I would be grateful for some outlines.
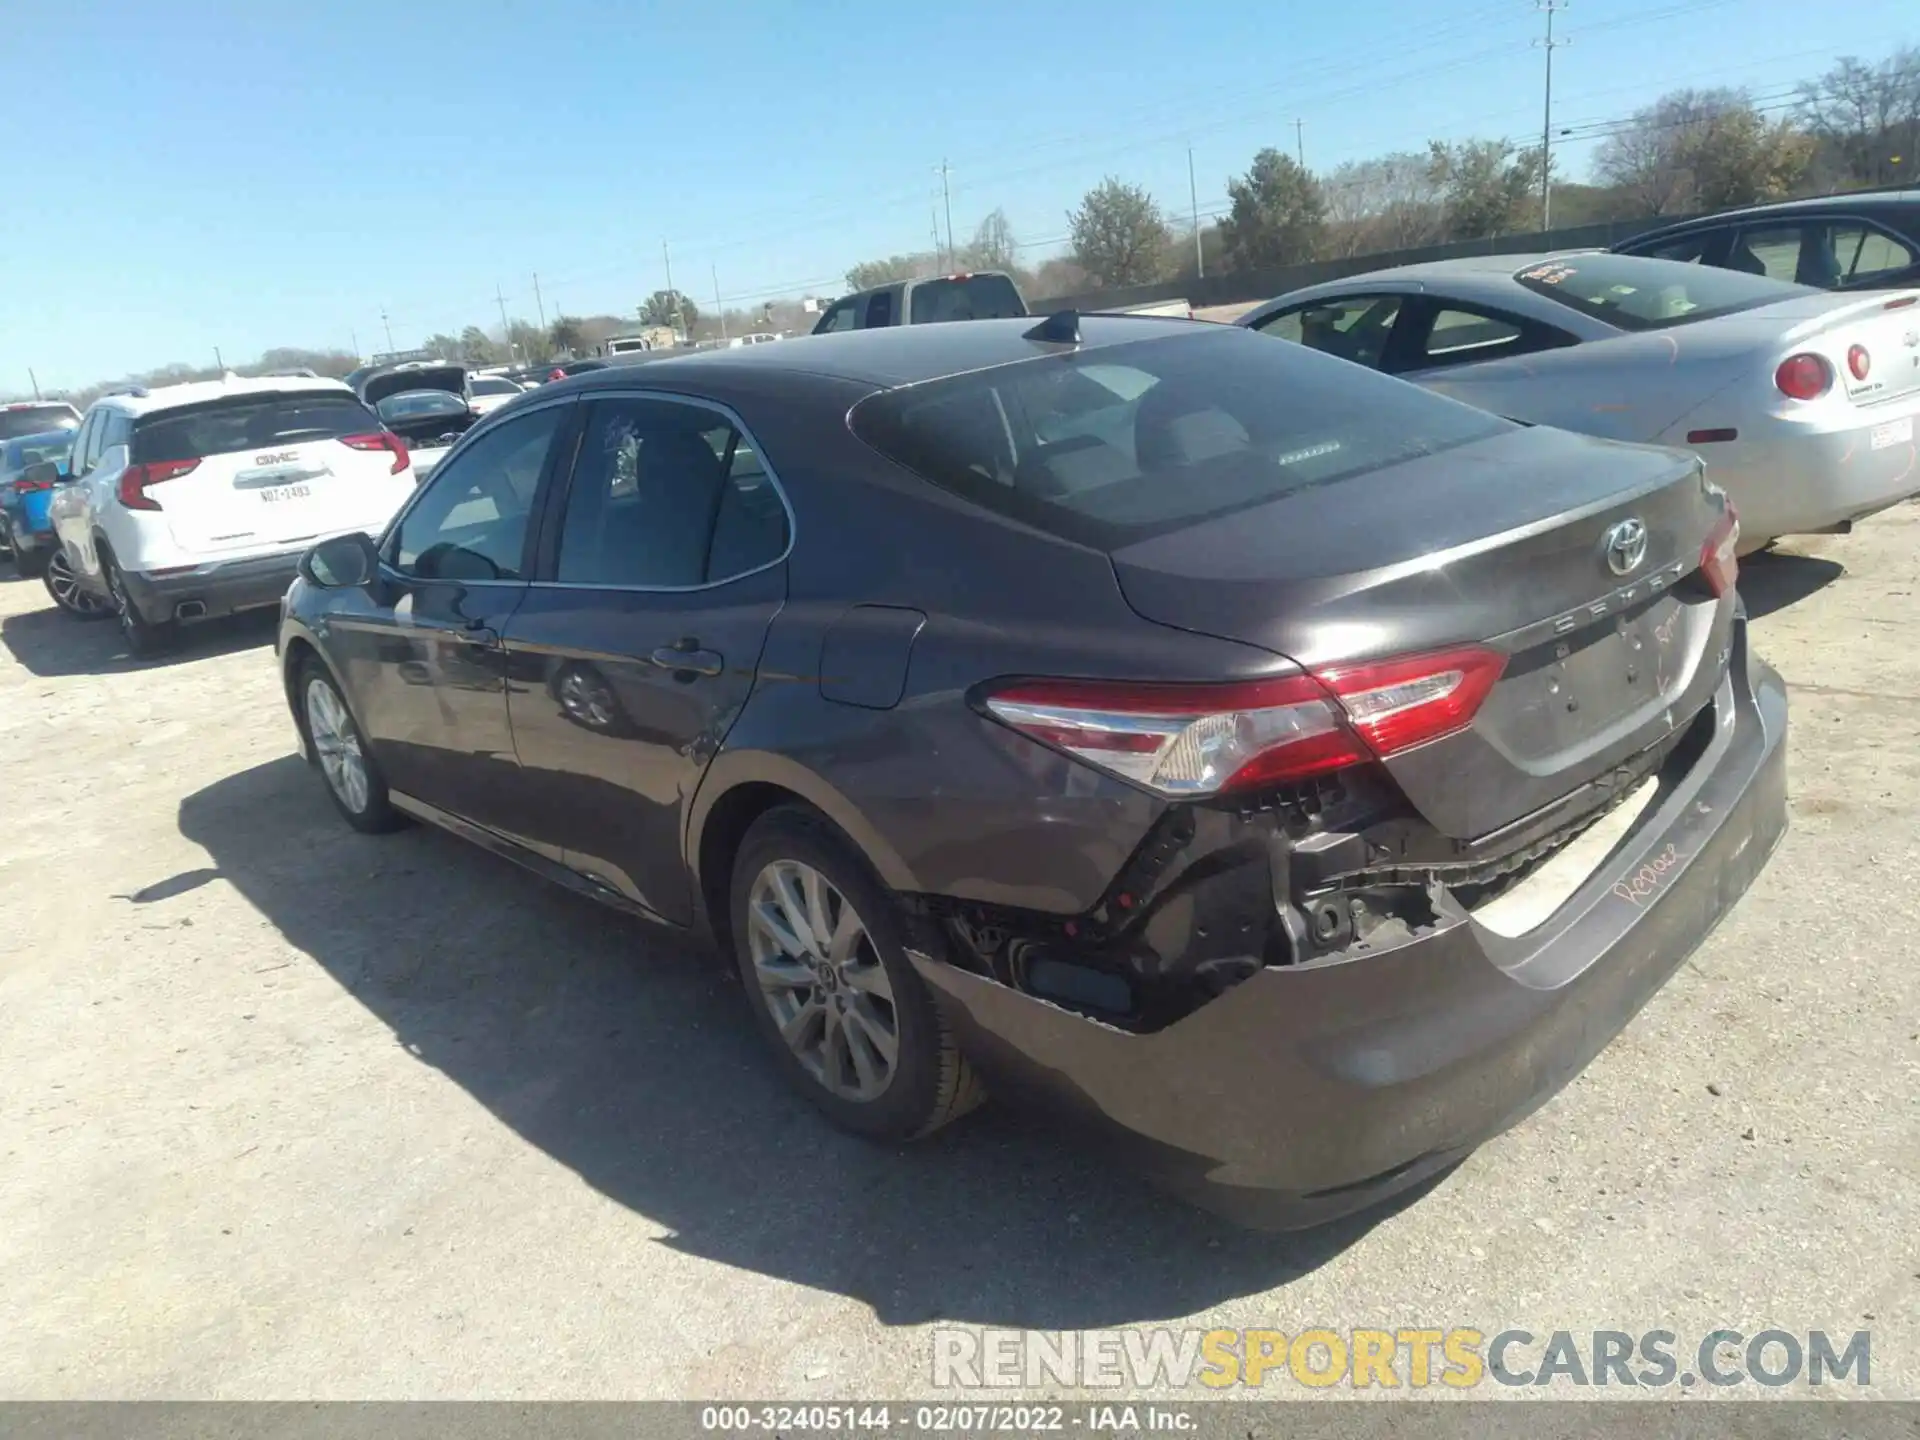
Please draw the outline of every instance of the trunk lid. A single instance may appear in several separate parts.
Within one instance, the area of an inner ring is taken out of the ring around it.
[[[1835,385],[1854,405],[1867,406],[1920,394],[1920,292],[1907,291],[1864,296],[1834,296],[1832,307],[1793,326],[1783,338],[1782,355],[1810,350],[1821,354],[1833,369]],[[1867,375],[1857,376],[1849,364],[1849,352],[1857,344],[1868,353]]]
[[[1697,569],[1700,551],[1721,510],[1695,459],[1675,452],[1596,440],[1546,428],[1521,428],[1452,450],[1285,493],[1274,500],[1113,552],[1120,587],[1135,610],[1158,623],[1258,645],[1312,668],[1482,643],[1509,656],[1502,677],[1468,729],[1396,757],[1387,766],[1412,803],[1438,831],[1457,838],[1481,838],[1599,778],[1667,736],[1709,699],[1724,664],[1733,602],[1681,581]]]
[[[370,405],[376,405],[387,397],[408,391],[437,390],[458,396],[464,400],[470,399],[468,373],[464,366],[411,362],[367,377],[359,387],[363,399]]]

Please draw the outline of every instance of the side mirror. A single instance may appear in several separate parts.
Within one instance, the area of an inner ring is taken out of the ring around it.
[[[51,460],[41,460],[28,465],[22,472],[21,478],[32,486],[41,487],[50,487],[59,483],[65,478],[56,462]]]
[[[365,533],[356,532],[322,541],[303,556],[298,568],[303,578],[322,588],[352,588],[367,585],[378,573],[378,553],[374,541]]]

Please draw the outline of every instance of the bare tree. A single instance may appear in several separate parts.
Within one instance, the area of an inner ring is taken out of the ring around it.
[[[1744,90],[1685,90],[1671,92],[1637,113],[1603,143],[1595,158],[1595,173],[1602,181],[1619,187],[1652,214],[1718,209],[1781,198],[1791,193],[1805,173],[1814,148],[1813,140],[1788,121],[1769,122]]]
[[[1397,152],[1373,159],[1347,163],[1334,170],[1321,185],[1327,213],[1323,249],[1327,257],[1338,258],[1378,251],[1411,248],[1437,242],[1445,232],[1442,192],[1433,175],[1430,156],[1420,152]]]
[[[1920,47],[1906,45],[1875,66],[1853,57],[1844,57],[1823,76],[1801,87],[1800,114],[1804,124],[1830,155],[1845,182],[1858,185],[1887,184],[1920,179]]]
[[[962,252],[966,264],[976,269],[1012,270],[1018,261],[1018,245],[1003,209],[996,208],[980,222],[971,241]]]

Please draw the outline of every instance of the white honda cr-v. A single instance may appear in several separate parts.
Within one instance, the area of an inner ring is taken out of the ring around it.
[[[68,481],[59,487],[49,508],[61,547],[55,561],[69,600],[49,576],[49,589],[71,614],[108,612],[116,615],[131,649],[144,654],[170,640],[179,624],[277,604],[293,579],[300,556],[320,539],[360,530],[377,535],[415,487],[408,448],[346,384],[335,380],[279,376],[245,379],[230,374],[221,380],[116,392],[95,400],[76,434]]]

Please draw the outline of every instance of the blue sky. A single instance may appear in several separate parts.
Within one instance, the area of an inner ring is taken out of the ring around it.
[[[1298,117],[1314,169],[1437,138],[1538,133],[1541,99],[1540,17],[1526,0],[1371,0],[1370,5],[1228,0],[1188,8],[1123,0],[976,0],[961,6],[817,0],[815,4],[460,0],[329,0],[323,4],[66,0],[13,8],[0,54],[0,120],[13,192],[0,201],[0,394],[25,390],[32,365],[43,387],[70,386],[175,360],[249,359],[271,344],[385,346],[384,308],[396,343],[499,320],[496,285],[513,315],[534,318],[537,270],[547,313],[627,312],[664,280],[661,241],[671,241],[675,281],[697,299],[732,298],[833,289],[851,262],[930,244],[936,164],[949,160],[956,236],[1000,205],[1023,242],[1055,241],[1080,194],[1108,172],[1148,185],[1169,209],[1187,210],[1187,147],[1193,145],[1201,209],[1223,204],[1226,182],[1262,144],[1293,145]],[[1737,84],[1770,94],[1852,52],[1876,59],[1916,32],[1912,0],[1577,0],[1557,18],[1555,125],[1617,117],[1675,86]],[[1588,157],[1577,147],[1562,157],[1578,176]]]

